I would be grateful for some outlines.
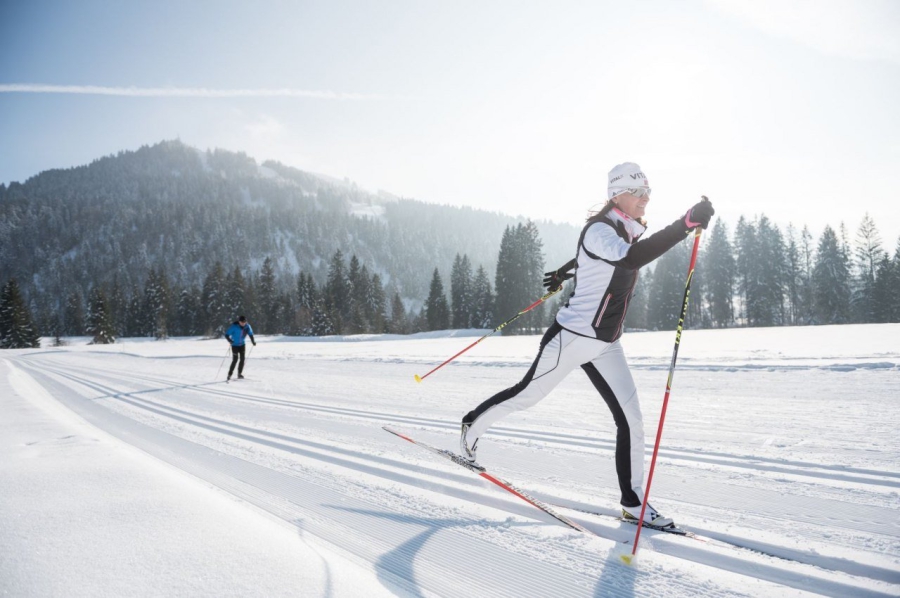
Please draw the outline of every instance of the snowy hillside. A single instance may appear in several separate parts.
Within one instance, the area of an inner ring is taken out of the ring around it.
[[[478,458],[489,470],[518,484],[593,532],[579,534],[473,474],[382,431],[386,424],[429,443],[455,450],[460,416],[489,395],[519,380],[536,352],[539,337],[491,338],[418,385],[413,380],[475,339],[458,336],[322,339],[263,337],[248,357],[245,381],[224,383],[225,342],[190,339],[89,346],[75,340],[67,347],[2,352],[0,370],[0,595],[31,596],[53,595],[553,596],[900,596],[900,324],[823,327],[685,331],[650,502],[699,537],[685,538],[644,530],[636,563],[629,568],[616,557],[628,551],[636,529],[615,519],[618,494],[613,459],[614,423],[587,378],[575,372],[539,406],[502,421],[483,438]],[[640,392],[648,440],[655,434],[674,337],[672,332],[626,334],[623,341]]]
[[[325,282],[329,261],[337,250],[356,257],[407,299],[421,301],[427,298],[429,275],[436,266],[447,277],[456,253],[468,253],[475,269],[483,264],[492,279],[504,228],[525,221],[522,217],[371,193],[350,182],[304,172],[270,160],[261,164],[245,154],[219,150],[203,152],[173,140],[101,158],[82,167],[44,171],[21,183],[0,186],[0,266],[4,280],[17,277],[28,299],[36,302],[37,312],[55,312],[60,298],[77,288],[86,298],[91,287],[117,282],[122,288],[142,287],[151,267],[163,267],[173,286],[181,288],[200,284],[219,262],[225,271],[258,269],[266,257],[271,257],[286,288],[293,288],[298,270],[312,275],[319,285]],[[561,264],[570,259],[579,230],[573,225],[538,221],[547,264]]]

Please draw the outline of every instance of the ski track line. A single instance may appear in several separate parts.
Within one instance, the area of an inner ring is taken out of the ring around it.
[[[874,523],[883,515],[884,507],[850,506],[845,503],[823,498],[821,501],[830,501],[830,513],[843,514],[844,520],[832,520],[828,523],[850,530],[882,534],[886,533],[884,526]],[[274,404],[293,408],[297,408],[289,401],[266,399],[234,392],[206,388],[209,383],[201,385],[206,389],[201,391],[195,386],[182,384],[167,388],[154,388],[137,392],[130,395],[181,389],[190,390],[232,398],[249,401]],[[744,498],[755,497],[756,504],[763,505],[771,503],[771,492],[765,489],[753,488],[742,488],[740,492]],[[763,510],[756,515],[778,522],[782,517],[767,513]],[[156,383],[173,384],[169,379],[139,377]],[[807,524],[822,525],[821,521],[814,517],[801,517]],[[363,412],[367,421],[373,419],[371,413]],[[329,412],[336,410],[343,413],[341,408],[325,408]],[[111,389],[108,396],[122,394]],[[130,375],[126,378],[132,382],[136,376]],[[393,418],[395,421],[402,418]],[[109,372],[103,375],[109,376]],[[417,420],[421,418],[411,418]]]
[[[743,469],[762,470],[779,473],[871,485],[900,488],[900,473],[845,466],[834,466],[800,461],[782,460],[763,457],[738,455],[718,452],[660,448],[659,455],[668,459],[693,461]],[[162,378],[154,378],[128,374],[128,379],[140,378],[150,382],[170,384],[171,388],[150,389],[145,392],[181,389],[218,395],[239,400],[265,403],[302,410],[354,417],[380,422],[388,421],[400,424],[425,426],[456,431],[457,424],[435,419],[360,410],[350,408],[332,407],[255,395],[221,389],[205,388],[218,383],[212,382],[190,385]],[[539,441],[566,447],[574,446],[614,452],[615,443],[611,441],[564,433],[525,430],[498,426],[491,429],[489,436],[521,439],[531,441]],[[646,448],[647,455],[652,452],[650,448]]]
[[[725,364],[703,363],[683,363],[679,362],[679,371],[715,372],[723,373],[764,371],[769,372],[793,372],[814,371],[851,372],[859,370],[888,372],[900,369],[900,364],[893,361],[875,361],[841,362],[818,364],[802,364],[794,365],[782,363],[729,363]],[[330,361],[338,363],[380,363],[410,365],[414,364],[429,367],[435,363],[435,358],[422,358],[406,356],[400,357],[378,357],[350,356],[339,358],[322,354],[300,356],[300,358],[319,361],[317,357],[325,358],[320,361]],[[460,368],[472,367],[477,368],[527,368],[532,360],[511,361],[487,360],[472,358],[464,358],[455,363],[447,364],[447,367]],[[660,359],[651,362],[630,361],[630,367],[635,370],[648,371],[667,371],[669,367],[668,359]],[[823,361],[830,358],[796,358]],[[260,356],[260,360],[269,360]]]
[[[376,565],[378,570],[390,576],[391,581],[419,596],[423,590],[441,595],[455,594],[517,596],[535,595],[585,597],[598,581],[597,576],[584,574],[508,551],[500,551],[496,545],[456,529],[474,524],[485,525],[485,521],[436,520],[386,510],[384,506],[370,503],[205,447],[119,415],[90,400],[74,400],[65,396],[68,387],[42,372],[34,372],[61,393],[50,393],[93,425],[167,463],[240,498],[316,536]],[[642,579],[655,596],[671,595],[672,581]],[[585,552],[582,556],[594,571],[617,566],[605,563],[599,554]],[[624,582],[620,592],[616,584],[603,585],[603,591],[614,597],[629,598],[634,594]],[[686,596],[696,591],[695,584],[679,580],[677,584]],[[634,575],[619,567],[615,574]],[[332,513],[338,510],[343,514],[337,520]],[[716,592],[708,590],[701,595],[715,596]],[[507,527],[503,522],[495,522],[496,526]]]
[[[844,558],[826,556],[765,542],[754,540],[691,525],[688,530],[693,532],[702,540],[709,540],[727,545],[733,548],[744,549],[764,555],[811,565],[822,569],[841,571],[853,576],[863,577],[900,585],[900,571],[849,560]],[[568,509],[581,514],[571,517],[576,520],[586,514],[588,518],[595,516],[617,518],[617,512],[610,509],[605,512],[587,503],[563,499],[539,492],[531,492],[535,497],[557,507]]]
[[[113,388],[87,382],[74,376],[65,375],[74,382],[82,384],[102,393],[107,392],[119,399],[131,405],[151,411],[159,415],[172,418],[187,424],[206,428],[219,433],[234,436],[252,442],[267,444],[275,448],[295,453],[299,452],[295,448],[265,441],[247,434],[235,433],[219,427],[207,425],[184,417],[167,413],[160,410],[165,410],[182,413],[190,417],[202,419],[235,428],[258,434],[279,438],[290,442],[315,446],[321,450],[335,451],[336,447],[303,441],[292,437],[263,431],[233,423],[215,419],[167,406],[157,404],[147,399],[138,398],[133,396],[126,398],[122,395],[130,395],[134,393],[122,393]],[[685,550],[689,553],[697,553],[686,557],[697,562],[703,563],[709,560],[709,555],[693,547],[685,548],[677,543],[672,544],[677,548],[675,556],[685,558]],[[746,571],[746,562],[740,559],[729,560],[720,556],[716,560],[716,566],[739,573]],[[877,567],[865,568],[865,566],[852,571],[847,571],[845,567],[838,566],[833,568],[855,575],[861,575],[875,579],[883,579],[884,571]],[[792,586],[790,576],[775,568],[771,568],[763,578]],[[301,450],[300,454],[318,460],[323,460],[321,454]],[[371,460],[371,456],[352,451],[339,451],[358,458],[363,458]],[[414,477],[399,481],[416,485],[421,485],[420,481]],[[824,561],[810,564],[818,566],[828,568],[828,564],[837,564]],[[379,460],[393,466],[397,466],[397,461],[380,458]],[[369,468],[366,472],[381,477],[385,477],[383,472],[373,471]],[[331,462],[341,466],[347,466],[347,460],[336,461],[332,459]],[[808,563],[806,558],[800,559],[791,559],[799,562]],[[396,480],[396,475],[392,474],[386,477]],[[784,555],[773,555],[782,558],[792,558]],[[428,489],[432,489],[434,484],[429,482]],[[470,501],[473,497],[460,497]],[[791,550],[778,548],[785,553]],[[531,512],[531,509],[524,505],[526,511]],[[354,463],[352,469],[360,469]],[[479,496],[478,502],[482,502],[483,496]],[[509,510],[507,506],[503,506],[503,510]],[[670,553],[666,549],[659,552]],[[802,557],[810,557],[806,553]],[[810,589],[807,584],[803,588]],[[139,403],[148,403],[146,406]],[[149,406],[153,404],[156,408]],[[171,381],[162,381],[168,383]]]
[[[843,513],[845,522],[834,521],[830,523],[849,530],[885,534],[884,526],[874,524],[879,516],[883,515],[884,507],[853,506],[842,503],[832,504],[830,512]],[[758,504],[768,504],[771,498],[768,490],[753,488],[742,488],[741,492],[744,497],[755,496]],[[177,389],[200,391],[195,387],[183,384],[168,388],[158,388],[130,393],[130,395]],[[237,393],[207,389],[201,392],[214,394],[231,398]],[[245,395],[239,395],[237,399],[266,403],[274,401]],[[777,521],[780,517],[761,512],[757,515]],[[275,404],[294,407],[289,401],[280,401],[274,400]],[[170,380],[143,378],[157,382],[171,384]],[[822,524],[814,517],[808,519],[807,524]],[[108,396],[112,397],[123,393],[110,389]],[[365,420],[373,419],[370,413],[366,413]],[[127,379],[132,382],[135,377],[128,375]],[[830,499],[819,499],[826,501]]]

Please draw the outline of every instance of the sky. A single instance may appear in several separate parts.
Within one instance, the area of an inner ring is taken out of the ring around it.
[[[816,237],[825,225],[846,225],[851,242],[865,212],[874,218],[886,249],[893,252],[900,238],[900,210],[895,206],[900,175],[900,3],[892,1],[724,0],[613,2],[305,2],[149,1],[127,2],[0,2],[0,183],[22,181],[46,169],[77,166],[109,154],[176,138],[201,149],[221,148],[356,182],[361,188],[424,200],[578,224],[592,205],[605,200],[607,173],[617,162],[638,162],[654,188],[647,216],[652,227],[668,223],[706,194],[732,231],[738,217],[765,214],[782,228],[808,226]]]

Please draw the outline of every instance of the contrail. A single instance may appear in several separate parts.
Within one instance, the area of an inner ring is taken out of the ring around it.
[[[319,90],[308,90],[284,88],[274,89],[224,89],[157,87],[118,87],[87,85],[51,85],[43,84],[0,84],[0,93],[31,93],[97,95],[135,97],[182,97],[215,98],[264,97],[289,97],[337,100],[384,100],[389,98],[379,94],[371,94],[349,93]]]

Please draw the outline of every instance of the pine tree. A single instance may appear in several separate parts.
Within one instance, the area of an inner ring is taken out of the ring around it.
[[[498,256],[495,278],[495,287],[496,291],[495,302],[495,311],[502,314],[512,313],[514,309],[518,311],[517,291],[518,275],[521,269],[520,258],[516,244],[515,228],[507,226],[504,231]]]
[[[296,309],[292,333],[295,335],[304,336],[312,335],[313,331],[312,325],[314,308],[317,303],[317,295],[315,285],[311,274],[307,275],[302,272],[298,275],[296,293]]]
[[[40,348],[40,339],[34,327],[31,315],[20,292],[16,279],[12,278],[0,289],[0,348],[5,349],[34,348]]]
[[[142,304],[142,297],[136,285],[133,284],[128,302],[126,317],[126,336],[132,337],[136,337],[145,335],[145,314]]]
[[[244,303],[243,311],[238,313],[237,316],[244,315],[249,318],[253,315],[254,321],[256,321],[256,316],[262,313],[261,302],[258,295],[259,281],[259,277],[256,272],[248,271],[245,280]],[[235,314],[226,312],[226,317],[229,321],[233,321]],[[257,329],[254,328],[255,334]]]
[[[754,326],[772,326],[784,324],[784,303],[785,255],[783,238],[779,229],[764,214],[759,216],[755,224],[756,238],[756,253],[753,260],[752,276],[754,280],[752,297],[748,297],[748,312]]]
[[[212,337],[221,337],[225,329],[230,322],[229,317],[233,315],[229,313],[226,293],[224,272],[221,262],[216,262],[212,270],[204,281],[201,294],[201,307],[203,315],[202,330],[205,335]]]
[[[710,235],[710,241],[703,254],[698,260],[697,270],[701,269],[705,274],[706,287],[704,295],[709,308],[709,314],[712,326],[719,328],[731,326],[734,321],[734,307],[733,303],[735,282],[735,271],[736,263],[732,247],[728,237],[727,225],[719,218],[713,226]]]
[[[472,319],[471,326],[478,328],[493,328],[501,322],[495,322],[494,307],[495,303],[495,299],[489,278],[486,271],[481,264],[477,270],[473,285],[473,300]]]
[[[691,248],[687,243],[682,242],[674,247],[659,258],[653,273],[651,286],[648,298],[648,326],[655,330],[676,330],[683,301],[687,270],[689,265]]]
[[[323,299],[320,298],[317,302],[313,312],[312,327],[312,334],[316,336],[325,336],[337,334],[337,329],[331,318],[332,311],[327,308]]]
[[[814,286],[815,313],[817,324],[843,324],[849,321],[850,299],[849,270],[847,266],[846,255],[834,231],[830,226],[826,226],[819,243],[812,281]]]
[[[330,323],[334,330],[333,334],[342,334],[343,320],[349,313],[350,303],[350,289],[348,280],[344,272],[344,260],[342,252],[339,248],[332,257],[324,289],[323,306],[327,312]]]
[[[405,308],[401,297],[399,293],[395,292],[392,297],[391,302],[391,313],[389,325],[389,332],[393,334],[407,334],[409,330]]]
[[[277,325],[278,297],[273,259],[267,256],[263,262],[259,277],[257,288],[259,312],[254,315],[259,327],[259,333],[264,334],[273,334]]]
[[[408,315],[408,320],[410,323],[410,331],[413,333],[428,332],[429,328],[427,317],[427,310],[424,306],[418,313],[414,313],[411,311]]]
[[[68,336],[79,336],[84,334],[85,323],[84,312],[82,295],[80,289],[75,288],[67,296],[64,321],[65,320],[64,334]]]
[[[900,321],[900,237],[898,239],[893,259],[893,271],[894,273],[893,284],[888,286],[893,290],[890,292],[892,300],[890,310],[894,322]]]
[[[542,245],[536,226],[530,221],[525,224],[520,224],[515,227],[507,227],[502,237],[495,280],[496,300],[496,311],[501,318],[506,314],[513,315],[542,295],[543,264]],[[538,329],[542,320],[540,311],[535,310],[503,329],[505,334],[529,333]]]
[[[367,265],[361,264],[354,254],[351,259],[348,275],[348,279],[350,286],[350,317],[348,325],[348,329],[345,333],[349,334],[370,333],[374,331],[373,320],[376,316],[372,308],[372,295],[374,291]]]
[[[797,323],[804,325],[809,324],[815,320],[814,305],[814,290],[812,279],[814,264],[814,253],[812,236],[806,225],[801,232],[800,255],[800,285],[798,293],[799,299],[799,305],[795,312]]]
[[[91,293],[89,303],[89,323],[87,331],[92,337],[92,344],[114,344],[116,339],[115,330],[105,294],[100,288],[95,288]]]
[[[709,312],[705,305],[706,285],[706,278],[707,274],[704,268],[700,267],[700,259],[705,253],[705,249],[701,248],[698,251],[697,262],[691,281],[690,294],[686,316],[686,322],[690,322],[691,328],[710,328],[711,322]],[[686,264],[684,277],[685,281],[688,268]],[[693,234],[689,238],[691,244],[693,241]]]
[[[753,322],[749,314],[749,303],[755,295],[755,268],[756,264],[754,256],[756,251],[756,237],[755,230],[752,224],[747,222],[743,215],[738,221],[735,231],[736,264],[737,268],[736,275],[739,300],[738,317],[743,326],[752,326]]]
[[[181,290],[176,307],[176,334],[181,335],[195,335],[200,333],[198,325],[200,306],[200,290],[195,286]]]
[[[801,252],[796,237],[794,226],[790,223],[787,228],[785,252],[785,294],[787,305],[784,325],[795,325],[799,322],[798,311],[800,303],[800,291],[802,284],[802,269]]]
[[[305,297],[301,302],[301,305],[308,307],[311,314],[314,314],[316,307],[322,305],[322,294],[320,290],[317,286],[313,278],[312,274],[307,274]],[[312,329],[312,319],[311,319],[308,334],[313,334]]]
[[[365,319],[364,309],[366,298],[368,282],[362,272],[363,268],[355,254],[350,259],[347,276],[349,291],[349,306],[348,311],[345,315],[343,334],[358,334],[366,332],[368,324]]]
[[[872,294],[873,322],[884,323],[900,322],[900,311],[895,308],[895,297],[900,295],[900,272],[892,259],[884,252],[877,266],[875,281]]]
[[[878,266],[884,253],[879,233],[873,219],[866,212],[857,232],[856,239],[855,255],[856,259],[852,301],[853,320],[857,322],[876,322],[875,289]]]
[[[386,313],[387,303],[386,295],[384,287],[381,281],[381,277],[377,273],[373,275],[369,286],[370,290],[366,307],[366,317],[371,326],[370,331],[374,333],[379,334],[387,332],[387,317]]]
[[[112,286],[108,298],[108,306],[110,317],[114,332],[117,337],[124,335],[126,326],[127,312],[127,300],[119,283],[117,274],[113,280]]]
[[[168,335],[170,305],[169,286],[165,272],[161,267],[157,270],[151,268],[146,282],[144,296],[144,309],[149,327],[143,334],[153,336],[159,340],[166,339]]]
[[[295,303],[291,293],[284,292],[278,294],[275,311],[276,317],[272,326],[272,333],[277,334],[290,335],[292,332],[295,308]]]
[[[249,312],[246,300],[246,283],[242,273],[239,267],[237,265],[225,281],[225,300],[228,312],[231,316],[236,317],[240,315],[245,315]]]
[[[472,278],[471,265],[467,255],[460,256],[457,252],[451,271],[451,294],[452,316],[452,327],[456,329],[470,328],[472,317]]]
[[[529,220],[519,228],[520,246],[524,253],[524,267],[522,272],[523,302],[511,314],[528,305],[545,293],[542,285],[544,268],[543,246],[538,229],[533,221]],[[516,323],[520,324],[519,330],[533,334],[541,331],[545,305],[540,308],[536,309],[520,318]]]
[[[425,305],[425,315],[427,323],[427,329],[431,331],[436,330],[443,330],[449,328],[450,322],[450,314],[449,307],[439,272],[435,267],[431,283],[429,295]]]

